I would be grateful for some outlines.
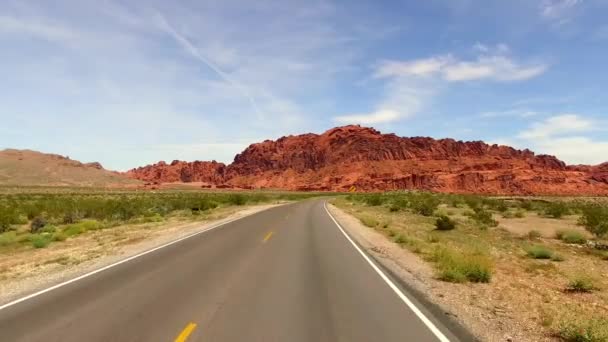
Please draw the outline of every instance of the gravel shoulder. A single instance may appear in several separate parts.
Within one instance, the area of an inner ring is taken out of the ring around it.
[[[190,222],[176,221],[119,226],[92,232],[78,236],[61,243],[53,244],[43,249],[22,249],[0,254],[0,305],[7,303],[19,298],[81,275],[114,263],[129,257],[197,232],[204,231],[216,225],[256,213],[284,203],[239,207],[229,207],[215,210],[201,221]]]

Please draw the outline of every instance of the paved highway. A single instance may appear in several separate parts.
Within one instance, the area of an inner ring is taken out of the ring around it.
[[[138,257],[0,309],[0,341],[56,342],[109,341],[269,341],[285,342],[356,341],[458,341],[456,337],[419,305],[412,303],[411,298],[354,245],[326,211],[323,200],[313,200],[277,207],[231,222]]]

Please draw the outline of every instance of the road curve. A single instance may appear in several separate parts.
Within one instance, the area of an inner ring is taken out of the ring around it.
[[[0,341],[56,342],[107,341],[275,341],[279,342],[364,341],[459,341],[456,337],[425,309],[408,301],[409,297],[356,248],[330,216],[321,200],[312,200],[273,208],[241,219],[173,244],[0,310]]]

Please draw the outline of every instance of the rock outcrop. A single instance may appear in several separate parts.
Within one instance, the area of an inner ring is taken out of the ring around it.
[[[218,184],[223,182],[226,165],[215,161],[208,162],[204,161],[187,162],[175,160],[169,164],[162,161],[155,164],[137,168],[126,172],[130,177],[149,182],[165,183],[184,182],[182,183],[198,182]]]
[[[490,145],[480,141],[465,142],[448,139],[437,140],[425,137],[399,137],[393,134],[383,134],[372,128],[356,126],[344,126],[329,130],[322,134],[308,134],[284,137],[274,141],[269,140],[251,145],[235,157],[234,162],[228,166],[214,162],[195,162],[191,163],[176,161],[168,165],[163,162],[129,171],[131,177],[146,181],[163,182],[207,182],[221,188],[273,188],[295,190],[345,191],[353,187],[360,191],[415,189],[449,192],[500,194],[544,194],[597,195],[608,194],[608,163],[596,167],[586,166],[569,166],[552,156],[535,154],[528,150],[518,150],[508,146]]]

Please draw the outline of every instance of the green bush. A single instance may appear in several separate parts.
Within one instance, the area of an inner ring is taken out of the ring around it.
[[[559,201],[560,202],[551,202],[547,204],[544,210],[545,215],[554,218],[558,219],[569,213],[569,209],[567,205],[563,202]]]
[[[432,216],[440,203],[439,199],[433,195],[427,194],[422,194],[424,195],[419,195],[414,198],[410,204],[410,206],[414,212],[423,216]]]
[[[436,229],[442,231],[452,230],[456,228],[456,222],[449,217],[447,216],[441,216],[436,220],[435,225]]]
[[[462,282],[467,281],[477,283],[486,283],[490,282],[492,274],[492,264],[488,257],[478,254],[464,254],[445,248],[440,247],[435,250],[431,260],[434,261],[438,271],[438,279],[450,282]]]
[[[581,319],[579,318],[574,321],[562,322],[559,328],[558,334],[560,338],[567,342],[603,342],[608,341],[608,319],[604,318]]]
[[[596,288],[593,281],[590,277],[583,275],[577,275],[569,281],[566,290],[570,292],[579,292],[586,293],[594,291]]]
[[[572,244],[584,244],[588,241],[587,240],[580,232],[573,230],[559,230],[561,231],[557,231],[556,235],[557,239],[564,241],[565,243]]]
[[[231,194],[229,197],[229,203],[234,205],[241,206],[246,204],[247,200],[247,198],[242,194]],[[199,209],[203,209],[201,208],[199,207]]]
[[[552,258],[554,253],[550,250],[543,246],[539,245],[537,245],[526,248],[526,252],[528,256],[529,257],[535,259],[550,259]]]
[[[498,222],[492,218],[492,213],[486,210],[482,207],[475,207],[473,213],[470,217],[477,222],[487,226],[494,227],[498,226]]]
[[[582,215],[579,221],[580,224],[584,226],[586,230],[600,238],[604,236],[608,233],[608,208],[600,205],[594,204],[596,205],[587,205],[582,208]]]
[[[365,203],[369,206],[379,206],[383,204],[383,198],[381,194],[370,194],[365,196]]]
[[[36,234],[31,237],[32,246],[35,248],[44,248],[48,246],[50,244],[52,240],[52,236],[48,234]]]

